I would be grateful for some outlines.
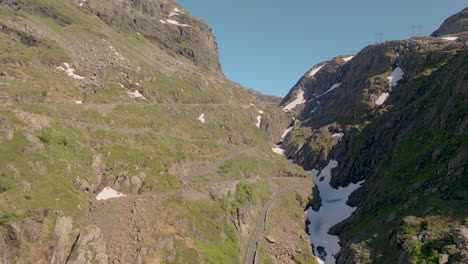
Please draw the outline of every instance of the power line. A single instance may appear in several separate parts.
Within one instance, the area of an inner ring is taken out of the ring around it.
[[[421,36],[422,34],[422,30],[423,32],[424,27],[420,25],[412,25],[411,28],[412,33],[412,37]]]
[[[374,34],[375,43],[379,43],[382,42],[383,37],[383,33],[379,32],[378,32]]]

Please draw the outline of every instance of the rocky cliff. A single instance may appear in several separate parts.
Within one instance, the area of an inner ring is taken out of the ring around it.
[[[322,169],[332,158],[340,163],[332,172],[332,187],[345,186],[365,180],[363,186],[351,195],[347,204],[358,208],[352,217],[332,228],[330,232],[340,237],[342,250],[336,257],[338,263],[463,263],[467,261],[466,236],[459,235],[467,230],[466,190],[467,134],[467,62],[465,10],[447,20],[434,35],[443,37],[421,37],[397,41],[388,41],[367,47],[355,55],[340,56],[315,66],[304,75],[279,106],[284,107],[303,95],[304,100],[290,111],[299,120],[283,144],[286,149],[286,155],[306,169]]]
[[[185,11],[175,1],[126,1],[92,0],[88,1],[2,0],[0,6],[1,26],[0,24],[2,74],[9,77],[3,80],[4,86],[9,88],[1,91],[0,102],[5,103],[19,102],[30,103],[81,102],[96,103],[121,102],[196,103],[232,103],[237,102],[250,103],[251,96],[237,84],[230,81],[220,71],[216,41],[206,23]]]

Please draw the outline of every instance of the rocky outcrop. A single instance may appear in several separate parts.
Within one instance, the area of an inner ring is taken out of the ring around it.
[[[69,264],[85,264],[89,263],[104,264],[108,264],[108,257],[106,253],[106,244],[102,238],[101,231],[97,226],[91,225],[83,229],[74,245],[66,263]]]
[[[444,21],[440,27],[436,31],[431,34],[431,36],[436,37],[438,37],[446,35],[462,33],[466,31],[468,31],[468,8],[465,8],[465,9],[458,13],[450,17]]]
[[[133,175],[135,176],[128,175],[128,172],[123,172],[119,174],[115,180],[113,188],[118,191],[128,191],[134,193],[139,193],[140,189],[143,185],[144,179],[145,181],[146,176],[144,172],[142,172],[138,175]]]
[[[191,60],[197,65],[205,69],[217,72],[221,72],[221,67],[219,63],[216,40],[207,24],[202,20],[187,12],[183,11],[182,7],[172,0],[142,0],[138,1],[120,0],[113,0],[99,1],[89,0],[83,2],[83,6],[95,14],[103,21],[116,30],[122,32],[138,32],[148,39],[177,54],[184,56]]]
[[[283,132],[292,122],[292,117],[289,115],[276,109],[270,111],[266,111],[262,116],[262,120],[260,126],[260,127],[268,136],[271,142],[276,143],[280,141]]]
[[[250,95],[251,95],[259,101],[260,101],[268,105],[276,106],[279,105],[282,100],[282,98],[277,96],[263,94],[253,89],[245,88]]]
[[[71,247],[73,242],[71,236],[73,227],[72,225],[73,221],[71,217],[59,217],[56,222],[54,229],[54,233],[56,241],[54,246],[50,255],[51,255],[49,261],[52,264],[60,264],[65,263],[70,252]]]

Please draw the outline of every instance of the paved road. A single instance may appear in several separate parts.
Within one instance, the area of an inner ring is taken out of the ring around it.
[[[299,187],[305,183],[301,180],[300,182],[289,186],[285,188],[278,193],[273,197],[267,203],[263,208],[261,212],[259,220],[255,229],[254,235],[252,237],[249,245],[245,264],[254,264],[255,262],[256,253],[258,241],[259,241],[265,228],[265,226],[267,219],[268,212],[275,202],[284,195],[289,192]]]
[[[254,148],[252,147],[248,147],[248,148],[234,152],[213,163],[209,166],[202,169],[190,175],[183,177],[181,177],[181,180],[185,182],[189,182],[193,177],[201,176],[206,174],[210,172],[213,168],[217,167],[226,161],[239,154],[244,153]]]

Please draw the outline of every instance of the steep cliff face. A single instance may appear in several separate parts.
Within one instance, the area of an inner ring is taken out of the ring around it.
[[[312,69],[321,69],[313,76],[306,74],[291,92],[304,91],[304,96],[307,103],[297,106],[294,111],[300,110],[301,130],[293,130],[286,142],[287,154],[294,157],[297,161],[308,169],[322,167],[326,161],[330,149],[321,154],[322,148],[317,149],[315,156],[310,156],[311,150],[319,146],[329,146],[331,142],[347,141],[350,134],[356,129],[361,129],[368,122],[379,116],[388,105],[397,102],[399,94],[408,91],[395,91],[396,86],[389,78],[395,80],[401,76],[392,77],[395,75],[404,74],[404,78],[400,82],[411,82],[423,76],[431,74],[459,51],[463,49],[463,43],[433,38],[419,38],[410,40],[396,41],[391,41],[367,47],[351,59],[351,56],[343,57],[350,60],[346,62],[341,55],[331,61],[320,64]],[[295,139],[312,137],[316,138],[309,145]],[[299,152],[303,148],[309,148],[309,151]]]
[[[219,72],[221,69],[219,62],[216,40],[207,24],[202,20],[183,10],[175,1],[157,0],[125,1],[117,0],[101,1],[89,1],[83,2],[83,7],[96,15],[107,24],[119,32],[139,32],[147,39],[167,49],[190,59],[197,65],[207,70]]]
[[[337,256],[337,263],[434,263],[448,263],[463,263],[467,261],[467,243],[455,240],[457,230],[465,230],[467,213],[466,207],[467,187],[465,182],[467,155],[467,75],[466,23],[463,19],[465,11],[446,21],[438,32],[442,35],[451,34],[451,38],[420,37],[407,40],[389,41],[367,47],[354,56],[340,56],[315,66],[305,74],[280,105],[286,107],[303,93],[304,100],[291,110],[299,120],[283,144],[287,156],[306,169],[321,169],[332,159],[339,161],[339,166],[332,171],[331,186],[338,187],[365,180],[363,187],[351,194],[348,204],[358,208],[352,217],[332,228],[331,233],[340,237],[343,248]],[[447,31],[447,24],[457,24],[454,29]]]
[[[183,10],[177,3],[170,1],[147,0],[145,1],[75,0],[60,1],[2,0],[0,7],[1,24],[0,29],[1,65],[0,70],[7,78],[3,81],[8,88],[1,91],[0,102],[5,103],[19,102],[32,103],[67,102],[81,101],[91,103],[125,102],[192,103],[252,103],[252,97],[237,84],[227,79],[220,71],[216,42],[210,29],[205,22]]]

